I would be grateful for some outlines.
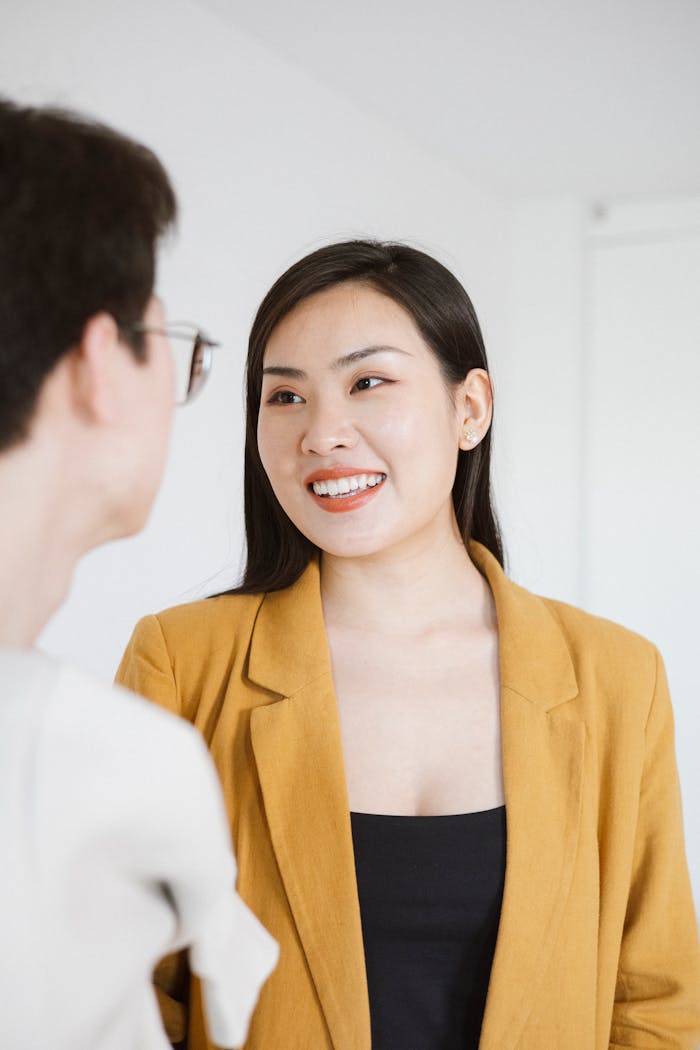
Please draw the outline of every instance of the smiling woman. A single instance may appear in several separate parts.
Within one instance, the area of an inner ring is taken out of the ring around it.
[[[337,405],[331,383],[347,385],[347,401],[376,400],[385,440],[406,441],[402,430],[421,420],[426,434],[430,432],[429,415],[443,432],[448,416],[462,427],[460,440],[450,444],[446,462],[438,461],[447,470],[457,526],[465,543],[470,537],[480,541],[503,563],[500,535],[490,499],[491,389],[483,340],[473,304],[456,278],[437,261],[405,245],[382,246],[371,242],[353,242],[325,247],[292,267],[270,290],[260,306],[250,337],[247,373],[248,406],[245,463],[246,530],[248,558],[241,592],[256,593],[279,589],[294,583],[317,548],[284,505],[262,461],[263,450],[257,438],[275,440],[275,429],[284,443],[284,422],[275,423],[269,410],[277,404],[303,405],[318,418],[319,406],[332,417],[332,429],[342,428],[348,422],[334,416]],[[487,410],[483,420],[474,418],[475,405],[457,403],[457,387],[469,378],[470,391]],[[312,447],[317,435],[312,428],[304,447]],[[358,463],[364,474],[378,464]],[[399,385],[399,395],[391,400],[392,386]],[[326,444],[333,434],[318,435]],[[314,424],[324,427],[322,415]]]
[[[490,419],[491,391],[485,368],[471,368],[460,384],[449,383],[434,352],[405,308],[367,283],[352,281],[333,286],[304,299],[275,326],[265,349],[257,433],[260,462],[280,507],[303,535],[328,554],[365,556],[385,551],[392,559],[399,554],[397,545],[429,542],[450,528],[455,511],[450,500],[465,427],[486,435]],[[478,329],[475,329],[476,361],[486,364]],[[349,512],[364,508],[361,517]]]
[[[652,645],[622,628],[523,590],[508,580],[490,494],[489,467],[493,395],[481,333],[471,302],[457,279],[435,260],[405,245],[353,242],[326,247],[295,264],[271,289],[257,313],[249,344],[245,500],[248,560],[242,585],[229,594],[148,617],[137,627],[120,669],[121,680],[198,725],[208,741],[223,783],[238,855],[240,892],[282,945],[279,967],[263,991],[246,1046],[252,1050],[277,1046],[346,1050],[555,1050],[609,1050],[612,1046],[694,1048],[700,1033],[700,955],[684,854],[670,702],[660,657]],[[207,1048],[197,988],[175,963],[161,970],[158,982],[168,1011],[189,1012],[189,1050]]]

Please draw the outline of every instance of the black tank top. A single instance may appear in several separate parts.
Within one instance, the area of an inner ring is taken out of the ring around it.
[[[351,819],[369,995],[373,1050],[477,1050],[498,927],[505,874],[506,844],[505,807],[472,813],[431,817],[409,817],[351,813]]]

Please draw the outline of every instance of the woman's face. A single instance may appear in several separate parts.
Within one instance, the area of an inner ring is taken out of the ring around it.
[[[341,557],[365,556],[401,546],[420,537],[432,543],[443,529],[453,528],[451,492],[469,404],[461,388],[451,394],[445,385],[437,359],[420,334],[408,312],[390,298],[361,283],[345,283],[308,298],[274,328],[265,351],[258,440],[262,462],[279,503],[298,529],[324,552]]]

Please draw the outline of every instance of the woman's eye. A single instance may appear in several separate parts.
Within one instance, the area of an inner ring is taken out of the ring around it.
[[[353,388],[359,390],[367,390],[388,381],[375,376],[368,377],[363,377],[356,381]]]
[[[287,390],[282,390],[274,393],[268,400],[267,404],[276,404],[285,405],[302,403],[303,399],[299,395]]]

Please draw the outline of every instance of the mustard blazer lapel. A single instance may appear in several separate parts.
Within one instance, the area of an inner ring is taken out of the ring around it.
[[[251,722],[252,742],[274,849],[298,931],[334,1046],[339,1050],[369,1050],[371,1040],[362,936],[341,736],[321,604],[318,566],[314,561],[294,587],[265,596],[253,632],[249,664],[250,679],[281,699],[253,710]],[[563,631],[544,601],[508,581],[494,558],[480,544],[470,544],[470,556],[491,584],[498,617],[501,690],[501,728],[507,823],[507,856],[504,898],[479,1050],[510,1050],[517,1044],[557,934],[573,873],[578,839],[582,797],[584,727],[570,702],[578,693],[576,677]]]
[[[253,710],[251,721],[252,743],[273,845],[289,902],[335,1050],[369,1050],[371,1041],[369,1012],[362,935],[340,727],[320,598],[319,568],[314,561],[292,589],[266,595],[257,618],[250,651],[249,677],[283,699]]]
[[[571,884],[578,843],[582,799],[585,728],[571,701],[579,693],[575,673],[563,630],[544,601],[509,581],[492,555],[478,544],[470,544],[470,555],[489,582],[495,601],[498,621],[501,688],[501,730],[507,828],[506,876],[500,922],[480,1042],[480,1050],[510,1050],[517,1045],[554,943]]]

